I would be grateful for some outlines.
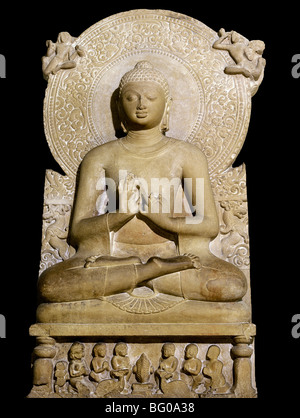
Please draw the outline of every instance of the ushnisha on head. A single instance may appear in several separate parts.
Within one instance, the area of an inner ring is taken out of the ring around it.
[[[121,105],[124,93],[128,88],[130,86],[147,86],[150,94],[151,87],[155,90],[160,89],[163,102],[163,111],[160,128],[161,132],[166,132],[169,128],[169,109],[171,101],[172,100],[170,95],[168,82],[162,73],[158,70],[148,61],[143,60],[137,63],[132,70],[128,71],[121,79],[119,86],[119,109],[122,125],[124,132],[128,132],[126,124],[126,109],[124,109],[124,101],[123,103],[123,109]],[[158,106],[158,102],[156,102],[154,106]]]
[[[121,96],[122,91],[125,85],[130,82],[144,82],[148,81],[157,83],[161,86],[165,94],[166,100],[170,99],[169,86],[167,81],[161,72],[154,68],[150,62],[145,60],[146,61],[141,61],[137,63],[133,69],[124,74],[120,82],[119,87],[119,96]]]

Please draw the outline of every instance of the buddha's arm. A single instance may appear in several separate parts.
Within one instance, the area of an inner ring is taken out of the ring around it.
[[[106,231],[106,216],[96,216],[95,210],[96,206],[96,201],[99,194],[96,187],[100,175],[103,170],[103,166],[96,161],[95,152],[89,152],[81,163],[79,175],[79,181],[75,199],[73,215],[70,231],[70,239],[73,246],[78,247],[80,243],[88,238],[94,237],[100,233]]]
[[[187,181],[185,187],[184,191],[188,201],[192,204],[194,217],[190,220],[189,218],[178,218],[178,232],[182,234],[193,235],[201,235],[202,237],[213,238],[219,233],[219,222],[209,176],[207,161],[203,153],[198,148],[194,147],[191,155],[187,155],[183,169],[183,179],[191,179],[191,181]]]
[[[109,249],[109,232],[113,230],[117,230],[133,217],[131,214],[107,213],[99,215],[96,210],[96,202],[101,191],[97,190],[97,184],[105,169],[105,160],[103,165],[99,160],[101,159],[101,153],[95,149],[88,153],[83,160],[80,167],[79,181],[76,196],[70,232],[70,236],[71,244],[75,247],[79,247],[80,244],[89,242],[89,246]]]
[[[191,179],[185,182],[185,189],[184,191],[188,201],[193,205],[193,217],[174,217],[170,214],[152,213],[151,210],[146,214],[138,214],[137,216],[149,223],[152,228],[157,227],[169,232],[183,235],[202,236],[200,237],[212,238],[216,237],[219,231],[219,223],[212,191],[208,171],[207,162],[205,157],[201,151],[195,147],[191,147],[188,151],[184,151],[185,153],[183,165],[183,179]],[[200,186],[197,191],[197,178]]]

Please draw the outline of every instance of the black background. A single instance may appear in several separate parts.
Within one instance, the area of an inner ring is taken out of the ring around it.
[[[40,256],[44,176],[47,168],[62,172],[51,154],[45,138],[43,126],[43,100],[47,84],[41,73],[41,57],[46,54],[46,39],[56,40],[59,32],[67,31],[73,36],[78,36],[93,24],[106,17],[119,12],[137,8],[156,8],[176,11],[196,18],[217,32],[222,26],[227,30],[235,30],[250,39],[262,39],[266,45],[264,56],[267,61],[264,80],[252,101],[251,121],[245,143],[234,166],[246,163],[249,212],[253,321],[257,326],[256,351],[256,377],[259,399],[250,401],[275,405],[296,403],[300,390],[300,361],[298,357],[300,340],[291,338],[292,316],[299,312],[299,229],[298,222],[299,202],[299,104],[300,80],[292,77],[292,55],[300,53],[299,36],[299,13],[294,2],[269,2],[265,5],[247,2],[201,2],[189,1],[173,3],[161,0],[160,2],[128,2],[105,6],[103,2],[21,3],[2,6],[2,25],[0,29],[0,53],[6,57],[6,79],[0,79],[1,105],[1,189],[1,266],[0,313],[6,316],[7,339],[0,339],[1,381],[0,400],[13,399],[27,403],[34,402],[25,398],[31,388],[31,353],[36,341],[28,335],[29,326],[35,322],[36,290]]]

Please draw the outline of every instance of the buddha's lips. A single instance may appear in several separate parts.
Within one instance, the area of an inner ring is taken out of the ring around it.
[[[137,118],[143,118],[147,117],[148,113],[145,111],[137,111],[136,114]]]

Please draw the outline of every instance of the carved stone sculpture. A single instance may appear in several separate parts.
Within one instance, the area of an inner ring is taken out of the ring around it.
[[[224,393],[228,390],[228,386],[222,372],[223,367],[223,363],[218,359],[220,352],[220,348],[215,345],[211,345],[208,350],[206,357],[207,359],[205,367],[203,369],[203,375],[208,378],[205,384],[207,391],[215,391],[218,393]]]
[[[61,393],[67,393],[69,377],[68,368],[68,363],[64,361],[58,361],[55,366],[55,374],[54,372],[55,379],[55,383],[54,388],[56,393],[60,394]]]
[[[99,343],[94,346],[93,350],[93,354],[94,356],[92,362],[92,370],[89,375],[91,379],[99,383],[101,380],[101,376],[103,372],[108,371],[109,371],[109,366],[108,361],[104,360],[106,353],[106,346],[103,342],[102,344]]]
[[[256,330],[251,321],[248,221],[245,166],[233,168],[232,164],[243,144],[250,119],[251,97],[256,93],[264,75],[263,41],[249,41],[239,34],[221,29],[218,34],[194,19],[169,11],[134,10],[113,16],[93,26],[75,39],[65,32],[60,33],[56,45],[48,41],[48,51],[43,60],[43,72],[48,84],[44,106],[45,132],[51,151],[66,174],[61,175],[50,170],[46,171],[42,250],[38,291],[37,323],[31,327],[31,335],[48,335],[57,338],[58,344],[64,344],[64,337],[101,337],[102,343],[94,346],[91,371],[84,359],[83,347],[78,343],[70,348],[69,380],[72,396],[123,396],[143,392],[143,396],[200,396],[203,390],[202,362],[197,356],[208,334],[214,339],[217,348],[222,341],[235,345],[233,353],[245,353],[236,341],[252,342]],[[204,369],[213,395],[229,394],[230,388],[220,383],[214,369],[221,361],[209,354],[210,362]],[[136,345],[147,336],[161,336],[162,355],[148,351],[149,343],[144,342],[144,353],[137,346],[117,342],[125,335],[136,338]],[[243,383],[246,378],[238,364],[249,367],[248,358],[234,360],[238,381],[233,384],[239,396],[243,396]],[[57,364],[55,393],[64,393],[68,378]],[[186,340],[181,364],[175,352],[177,339],[187,335],[197,336],[196,340]],[[116,339],[111,361],[106,360],[108,341],[113,335]],[[251,379],[245,387],[253,389]],[[246,396],[256,394],[249,389]],[[164,341],[166,335],[175,339]],[[159,367],[150,373],[155,364]]]
[[[245,275],[234,266],[214,256],[209,250],[209,243],[219,232],[218,221],[205,156],[196,146],[164,136],[163,132],[167,131],[171,98],[167,80],[149,61],[141,61],[120,80],[117,105],[126,136],[95,148],[86,155],[81,164],[79,182],[70,233],[70,243],[78,250],[73,257],[46,270],[39,278],[39,295],[44,302],[68,302],[95,299],[133,290],[141,285],[146,286],[158,293],[166,294],[192,300],[225,301],[241,300],[246,293],[247,285]],[[150,257],[145,264],[137,257],[120,258],[111,255],[109,234],[118,231],[134,218],[144,223],[161,236],[170,236],[178,242],[178,255],[170,258]],[[162,201],[156,211],[154,198],[159,199],[162,195],[151,192],[152,179],[165,179],[174,184],[174,196],[182,195],[181,184],[187,179],[191,180],[190,187],[184,188],[184,197],[194,205],[195,216],[176,216],[176,209],[182,209],[183,197],[171,204],[168,196],[168,209],[164,210]],[[99,213],[96,209],[99,193],[98,183],[102,180],[103,169],[107,178],[115,184],[119,191],[119,200],[129,207],[118,207],[112,212]],[[130,173],[126,178],[121,191],[119,184],[120,172]],[[197,183],[200,178],[204,183],[202,194]],[[148,193],[141,193],[141,181]],[[170,279],[170,273],[181,272]],[[140,160],[136,158],[137,150],[141,156]],[[132,196],[137,204],[132,206]],[[134,177],[138,181],[132,187]]]
[[[170,397],[193,397],[193,393],[191,392],[186,384],[183,380],[179,380],[179,375],[177,371],[178,360],[175,356],[175,345],[172,343],[165,343],[162,348],[162,357],[160,360],[159,368],[155,373],[157,377],[158,386],[164,395]]]
[[[189,344],[185,350],[185,360],[183,364],[182,369],[185,375],[189,377],[188,382],[194,392],[201,383],[203,379],[200,373],[202,368],[202,364],[201,360],[196,357],[198,353],[198,348],[196,344]]]
[[[266,62],[262,55],[265,48],[264,42],[257,40],[249,42],[242,36],[233,31],[228,33],[222,28],[219,32],[220,38],[214,43],[213,47],[217,49],[227,50],[235,62],[235,66],[228,66],[223,70],[227,74],[241,74],[247,77],[253,78],[255,81],[259,79],[259,77],[263,75],[263,70],[265,66]],[[226,44],[224,40],[230,40]]]
[[[51,40],[47,40],[46,45],[48,47],[46,55],[42,59],[42,66],[44,77],[47,81],[50,74],[56,74],[58,70],[65,69],[70,69],[76,66],[75,58],[78,56],[84,56],[84,52],[78,44],[74,49],[71,44],[77,39],[71,36],[68,32],[61,32],[58,36],[57,42],[53,43]]]
[[[79,342],[74,342],[69,351],[69,359],[70,357],[69,370],[70,382],[71,386],[79,395],[84,397],[89,396],[90,392],[91,392],[92,386],[86,376],[90,375],[89,374],[89,370],[87,365],[84,359],[85,353],[85,348],[83,344]]]
[[[136,376],[136,380],[141,383],[145,383],[149,380],[150,374],[152,374],[154,371],[153,367],[150,362],[146,355],[143,353],[139,358],[136,364],[133,369],[133,372]]]

